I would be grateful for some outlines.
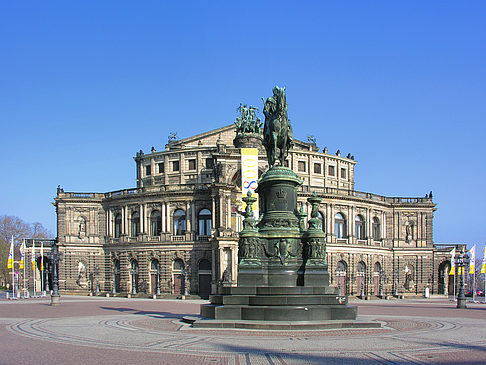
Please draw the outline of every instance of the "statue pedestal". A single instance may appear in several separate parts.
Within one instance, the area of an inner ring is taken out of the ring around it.
[[[309,230],[302,229],[304,213],[297,214],[297,189],[302,182],[292,170],[284,167],[275,167],[262,174],[257,191],[259,193],[262,216],[259,224],[253,219],[251,209],[245,213],[244,229],[240,234],[240,258],[237,287],[220,287],[218,294],[210,296],[210,304],[201,305],[200,315],[208,319],[194,320],[194,327],[229,326],[233,328],[277,328],[298,323],[303,328],[345,328],[342,321],[347,321],[346,328],[365,326],[370,327],[380,327],[377,323],[356,322],[357,314],[357,307],[347,305],[347,297],[338,294],[338,289],[329,286],[329,275],[325,255],[324,233],[317,217],[317,208],[320,198],[312,197],[308,199],[313,205],[312,219],[309,220]],[[253,199],[250,195],[242,199],[250,206]],[[329,321],[333,321],[335,327],[330,326]]]

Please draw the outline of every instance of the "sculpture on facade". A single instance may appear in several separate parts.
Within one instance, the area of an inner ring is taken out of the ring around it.
[[[267,156],[270,167],[274,167],[278,161],[280,166],[283,166],[288,154],[288,150],[294,146],[292,129],[287,114],[287,110],[288,108],[286,100],[285,88],[281,88],[276,85],[273,89],[273,96],[269,97],[264,103],[264,108],[263,112],[265,116],[264,132],[263,130],[264,138],[263,143],[267,152]]]

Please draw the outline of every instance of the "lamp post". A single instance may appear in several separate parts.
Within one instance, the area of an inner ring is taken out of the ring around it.
[[[395,269],[394,272],[394,296],[397,297],[398,297],[398,284],[399,286],[398,277],[399,273],[398,269]]]
[[[464,292],[464,267],[468,267],[469,261],[469,257],[465,252],[463,247],[457,258],[456,264],[460,269],[460,285],[459,292],[457,298],[457,304],[456,308],[462,309],[466,309],[467,308],[466,303],[466,298]]]
[[[383,284],[384,279],[385,281],[385,276],[384,278],[385,273],[383,269],[381,269],[380,272],[379,290],[379,295],[382,299],[384,297]]]
[[[60,296],[58,291],[59,287],[58,280],[58,263],[62,260],[63,254],[62,252],[59,252],[57,241],[57,239],[51,242],[51,246],[50,259],[52,263],[50,266],[52,278],[52,284],[53,288],[51,296],[51,306],[55,306],[60,304]]]
[[[94,271],[96,286],[96,295],[99,296],[100,292],[99,278],[100,270],[99,266],[95,264]]]
[[[136,282],[136,278],[137,270],[133,268],[130,268],[129,271],[130,274],[132,279],[132,293],[133,295],[137,294],[137,290],[136,287],[137,283]]]
[[[156,279],[156,295],[161,295],[160,288],[160,264],[157,264]]]

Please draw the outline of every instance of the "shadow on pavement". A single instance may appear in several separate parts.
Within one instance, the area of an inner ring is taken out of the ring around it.
[[[107,307],[101,306],[100,308],[104,310],[115,311],[125,313],[130,313],[136,315],[142,315],[151,317],[156,318],[168,318],[181,319],[183,316],[192,315],[194,314],[177,314],[168,312],[150,311],[143,311],[135,309],[130,308],[116,307]]]

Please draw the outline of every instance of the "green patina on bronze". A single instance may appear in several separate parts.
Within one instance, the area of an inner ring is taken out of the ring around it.
[[[224,320],[304,321],[315,321],[345,319],[356,319],[357,312],[356,307],[348,306],[346,297],[338,295],[337,288],[329,286],[329,275],[326,260],[325,236],[322,227],[322,223],[318,216],[318,207],[321,200],[315,193],[307,199],[312,207],[311,217],[306,228],[305,221],[307,214],[297,206],[297,191],[303,182],[295,172],[284,166],[288,151],[293,145],[292,131],[287,115],[287,106],[285,88],[273,87],[273,95],[266,100],[265,109],[264,144],[270,168],[264,172],[257,183],[261,216],[256,220],[251,206],[257,199],[249,192],[243,199],[246,205],[242,230],[239,235],[238,287],[221,287],[218,294],[211,296],[211,304],[201,305],[201,316]],[[254,109],[245,106],[240,109],[242,116],[238,127],[244,136],[248,120],[257,121],[256,116],[251,114]]]

